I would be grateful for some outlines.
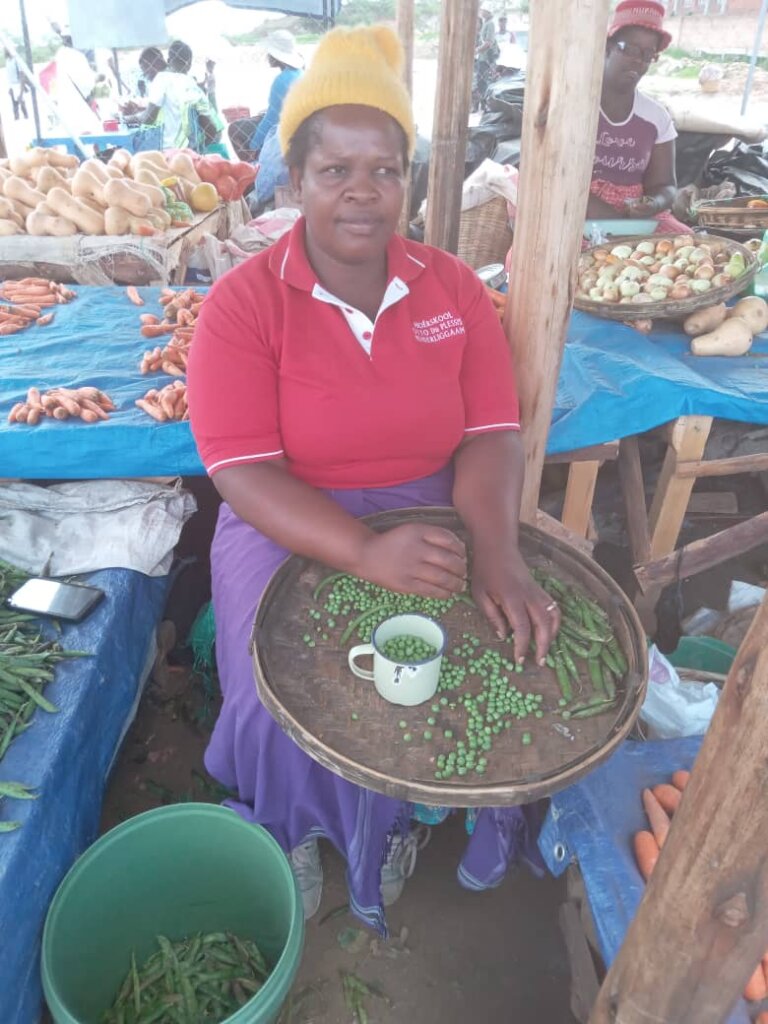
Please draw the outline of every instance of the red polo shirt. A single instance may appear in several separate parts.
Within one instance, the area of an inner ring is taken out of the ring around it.
[[[389,288],[373,325],[363,314],[323,291],[305,255],[303,220],[273,246],[230,271],[212,288],[198,319],[188,370],[188,391],[191,425],[202,460],[209,475],[222,468],[285,457],[293,474],[311,485],[328,488],[384,487],[416,479],[443,469],[467,434],[519,428],[518,404],[508,344],[483,286],[471,269],[448,253],[394,236],[388,245]]]

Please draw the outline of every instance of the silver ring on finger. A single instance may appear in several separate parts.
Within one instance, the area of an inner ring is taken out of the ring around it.
[[[558,610],[558,606],[556,602],[553,602],[546,606],[545,611],[549,613]]]

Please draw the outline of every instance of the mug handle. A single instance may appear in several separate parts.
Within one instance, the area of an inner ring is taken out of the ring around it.
[[[367,670],[359,667],[356,663],[356,658],[365,655],[373,655],[375,650],[372,644],[368,643],[355,646],[349,651],[348,658],[348,663],[351,670],[357,677],[371,681],[375,680],[373,671]]]

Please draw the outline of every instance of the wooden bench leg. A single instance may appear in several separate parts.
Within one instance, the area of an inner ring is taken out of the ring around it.
[[[592,507],[598,472],[601,465],[601,460],[574,462],[570,464],[562,515],[562,524],[579,536],[587,537],[590,524]]]
[[[710,416],[686,416],[678,419],[672,426],[668,449],[666,453],[652,503],[649,518],[651,537],[650,558],[655,559],[674,550],[685,515],[688,503],[695,481],[694,477],[681,478],[677,474],[678,463],[702,458],[713,420]]]

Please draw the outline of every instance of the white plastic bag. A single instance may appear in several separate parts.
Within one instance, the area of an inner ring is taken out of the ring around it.
[[[675,668],[653,645],[649,650],[649,682],[646,698],[641,708],[640,717],[647,727],[650,739],[666,739],[705,734],[719,698],[719,691],[713,682],[682,682]]]

